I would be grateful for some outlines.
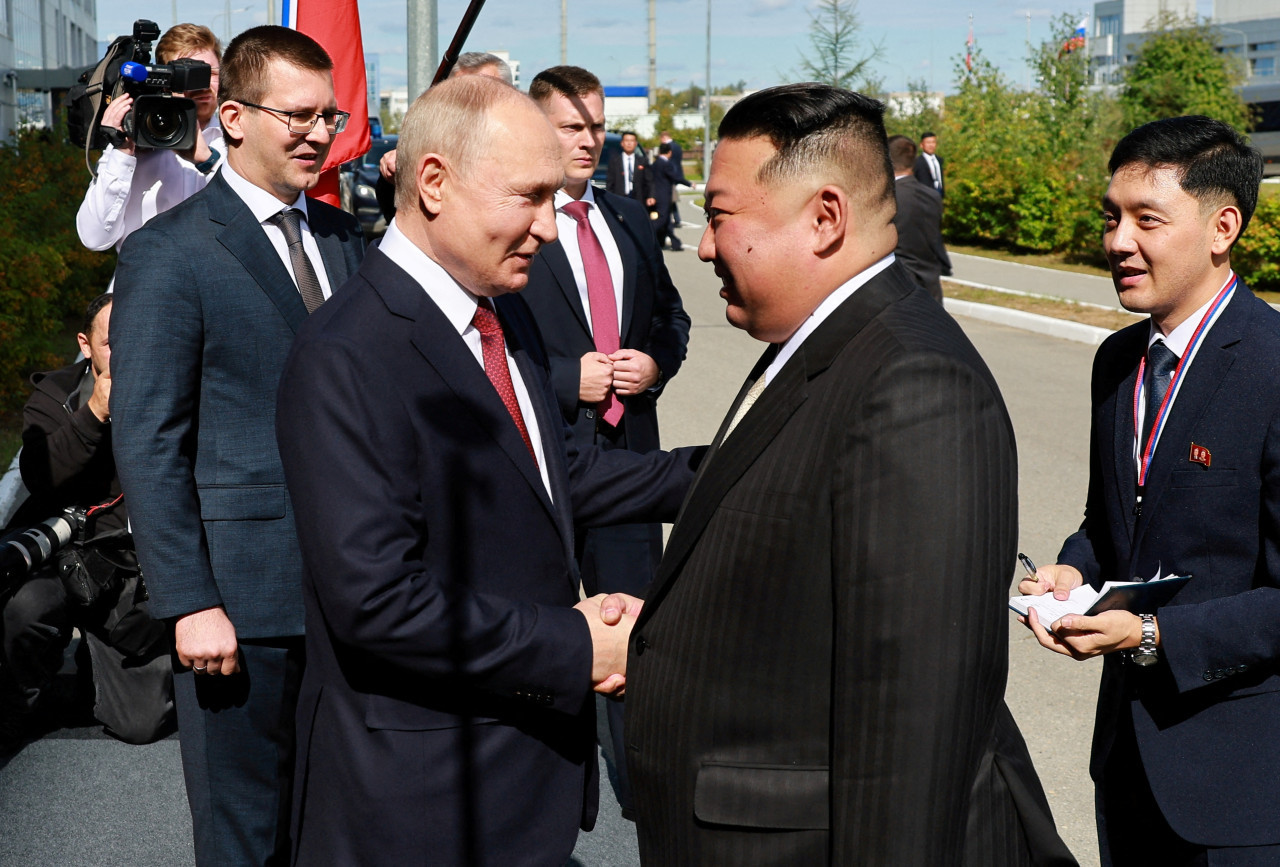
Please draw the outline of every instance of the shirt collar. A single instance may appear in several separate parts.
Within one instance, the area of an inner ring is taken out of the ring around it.
[[[580,199],[575,200],[562,189],[557,190],[554,197],[554,204],[555,208],[558,212],[562,212],[565,205],[575,201],[581,201],[587,203],[589,207],[589,211],[598,207],[594,197],[593,186],[588,180],[586,191]]]
[[[229,161],[226,161],[221,170],[226,181],[241,199],[261,224],[288,207],[296,208],[302,211],[303,219],[309,222],[309,218],[305,193],[299,193],[296,200],[290,205],[286,206],[272,194],[242,177],[234,170]]]
[[[414,279],[441,311],[459,335],[463,334],[474,318],[480,300],[460,284],[440,265],[432,259],[401,232],[393,218],[378,246],[379,250]]]
[[[1207,302],[1190,315],[1167,336],[1163,335],[1156,327],[1153,320],[1149,324],[1148,349],[1158,340],[1163,340],[1166,346],[1180,358],[1185,354],[1190,341],[1213,302],[1217,297],[1217,292]],[[1234,279],[1234,272],[1229,272],[1224,288]]]

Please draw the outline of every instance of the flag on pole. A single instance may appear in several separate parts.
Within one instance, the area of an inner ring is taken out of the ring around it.
[[[307,194],[335,206],[339,206],[338,165],[367,153],[371,142],[369,124],[366,76],[357,0],[282,0],[282,23],[315,39],[326,51],[334,62],[333,77],[338,108],[351,114],[345,131],[335,137],[319,183]]]
[[[970,15],[969,22],[969,30],[968,37],[966,41],[966,54],[965,59],[966,69],[971,73],[973,68],[973,49],[975,41],[974,39],[972,17]]]
[[[1072,36],[1065,41],[1059,52],[1059,57],[1068,54],[1085,47],[1086,43],[1088,19],[1088,14],[1081,21],[1073,32]]]

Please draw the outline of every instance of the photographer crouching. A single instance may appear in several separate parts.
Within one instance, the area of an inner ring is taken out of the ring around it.
[[[169,641],[165,625],[147,614],[146,595],[128,529],[128,518],[113,460],[109,406],[111,388],[109,326],[112,296],[106,293],[90,302],[78,341],[85,358],[66,367],[32,376],[35,390],[25,406],[20,471],[30,496],[18,511],[9,529],[32,528],[68,509],[62,546],[42,564],[0,586],[2,658],[0,672],[0,701],[6,724],[0,735],[0,752],[8,752],[32,736],[39,710],[50,703],[49,692],[75,628],[80,629],[93,665],[94,715],[108,734],[128,743],[149,743],[172,731],[174,719]]]
[[[127,92],[110,101],[101,119],[101,127],[112,134],[115,143],[106,146],[98,163],[96,178],[91,183],[77,215],[77,229],[82,245],[92,250],[119,249],[126,237],[156,215],[172,207],[204,188],[226,151],[216,109],[221,46],[211,29],[187,22],[168,29],[156,45],[156,59],[163,65],[185,57],[210,64],[210,84],[208,89],[188,92],[184,95],[195,102],[199,131],[195,137],[194,150],[137,147],[133,138],[126,137],[122,129],[135,101]],[[138,40],[146,51],[146,35]]]

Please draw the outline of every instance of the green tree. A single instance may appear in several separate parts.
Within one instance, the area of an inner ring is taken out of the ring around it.
[[[860,20],[856,13],[857,0],[818,0],[810,14],[810,51],[801,58],[801,72],[807,79],[839,87],[877,92],[883,89],[878,78],[872,74],[872,64],[883,56],[884,42],[874,43],[864,48],[859,36]]]
[[[1224,121],[1241,130],[1249,128],[1249,114],[1246,105],[1234,88],[1243,79],[1238,64],[1228,57],[1217,52],[1217,36],[1207,25],[1164,12],[1151,23],[1152,34],[1140,47],[1133,63],[1126,68],[1120,100],[1126,124],[1132,128],[1153,120],[1190,114],[1200,114]]]

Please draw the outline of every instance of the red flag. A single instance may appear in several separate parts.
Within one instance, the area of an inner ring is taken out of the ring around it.
[[[969,33],[966,42],[966,51],[965,62],[967,70],[971,72],[973,68],[973,64],[972,51],[974,43],[972,20],[970,20]]]
[[[319,184],[307,194],[335,206],[339,206],[338,165],[367,153],[371,142],[369,127],[367,87],[357,0],[292,0],[296,10],[294,28],[318,41],[334,62],[333,76],[338,108],[351,114],[345,131],[335,137]],[[286,1],[285,16],[289,15]]]

